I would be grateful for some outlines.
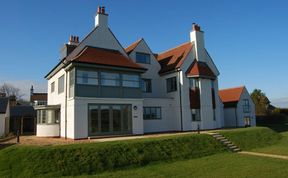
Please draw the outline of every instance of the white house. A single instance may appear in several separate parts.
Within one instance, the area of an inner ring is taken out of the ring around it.
[[[190,34],[190,40],[176,47],[157,54],[153,53],[143,38],[124,49],[108,26],[108,15],[103,7],[99,7],[95,19],[95,27],[81,42],[77,36],[71,36],[68,44],[64,45],[61,52],[61,60],[46,76],[48,83],[48,106],[38,106],[37,119],[37,136],[62,137],[76,139],[98,136],[151,133],[151,132],[186,131],[201,129],[212,129],[224,127],[224,119],[220,116],[223,111],[222,103],[218,95],[218,78],[219,72],[212,59],[205,48],[204,39],[204,33],[197,24],[193,24]]]
[[[255,106],[245,86],[240,86],[242,87],[231,88],[220,90],[219,91],[219,95],[224,105],[224,126],[227,127],[239,127],[256,126],[255,107]]]
[[[6,135],[6,123],[7,121],[6,117],[7,113],[9,110],[9,98],[7,97],[1,97],[0,95],[0,138],[5,135]],[[3,96],[5,96],[4,94]]]

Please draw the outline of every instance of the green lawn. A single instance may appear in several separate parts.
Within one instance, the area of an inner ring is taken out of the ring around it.
[[[271,146],[260,148],[254,149],[250,151],[265,153],[273,154],[284,155],[288,156],[288,132],[282,132],[281,135],[283,135],[283,138],[277,143]]]
[[[200,178],[221,177],[235,177],[239,178],[244,177],[249,177],[254,178],[259,177],[263,178],[268,177],[288,177],[287,160],[283,160],[268,158],[259,157],[244,155],[229,153],[223,153],[201,158],[171,162],[162,162],[151,164],[138,168],[130,168],[122,170],[107,172],[93,176],[94,175],[86,176],[88,175],[79,176],[78,178],[94,177],[101,178],[107,178],[105,177],[114,178],[124,177],[126,178],[135,177],[144,178],[148,177],[151,178],[155,177],[159,178],[174,177],[188,178],[195,177]]]

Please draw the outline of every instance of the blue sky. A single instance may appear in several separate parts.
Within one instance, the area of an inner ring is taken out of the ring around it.
[[[59,50],[68,39],[70,35],[78,35],[81,39],[92,30],[94,23],[94,17],[98,5],[106,6],[106,10],[109,15],[109,26],[124,47],[142,37],[143,37],[154,52],[159,52],[178,45],[189,40],[189,33],[193,22],[198,23],[205,32],[205,45],[217,66],[220,72],[219,83],[220,88],[232,87],[242,85],[246,85],[249,91],[258,88],[262,89],[270,99],[283,99],[288,98],[288,84],[287,80],[288,72],[287,68],[288,64],[288,22],[288,4],[284,1],[236,1],[220,0],[186,1],[182,0],[174,1],[148,1],[127,0],[123,1],[61,0],[42,1],[36,0],[11,0],[1,2],[0,11],[0,32],[1,36],[0,49],[0,83],[9,82],[18,86],[28,95],[30,84],[36,85],[36,90],[43,91],[47,87],[44,78],[51,68],[55,66],[59,59]]]

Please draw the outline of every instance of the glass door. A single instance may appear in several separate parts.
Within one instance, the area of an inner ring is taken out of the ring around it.
[[[125,105],[107,104],[103,105],[97,104],[90,104],[88,107],[88,114],[89,118],[88,121],[88,125],[89,131],[88,129],[89,136],[102,135],[128,134],[132,132],[132,109],[131,105]]]

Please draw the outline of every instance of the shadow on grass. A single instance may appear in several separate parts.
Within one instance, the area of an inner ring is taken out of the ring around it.
[[[11,143],[7,144],[9,143],[5,144],[1,144],[0,142],[0,150],[1,150],[10,146],[14,145],[14,143]]]

